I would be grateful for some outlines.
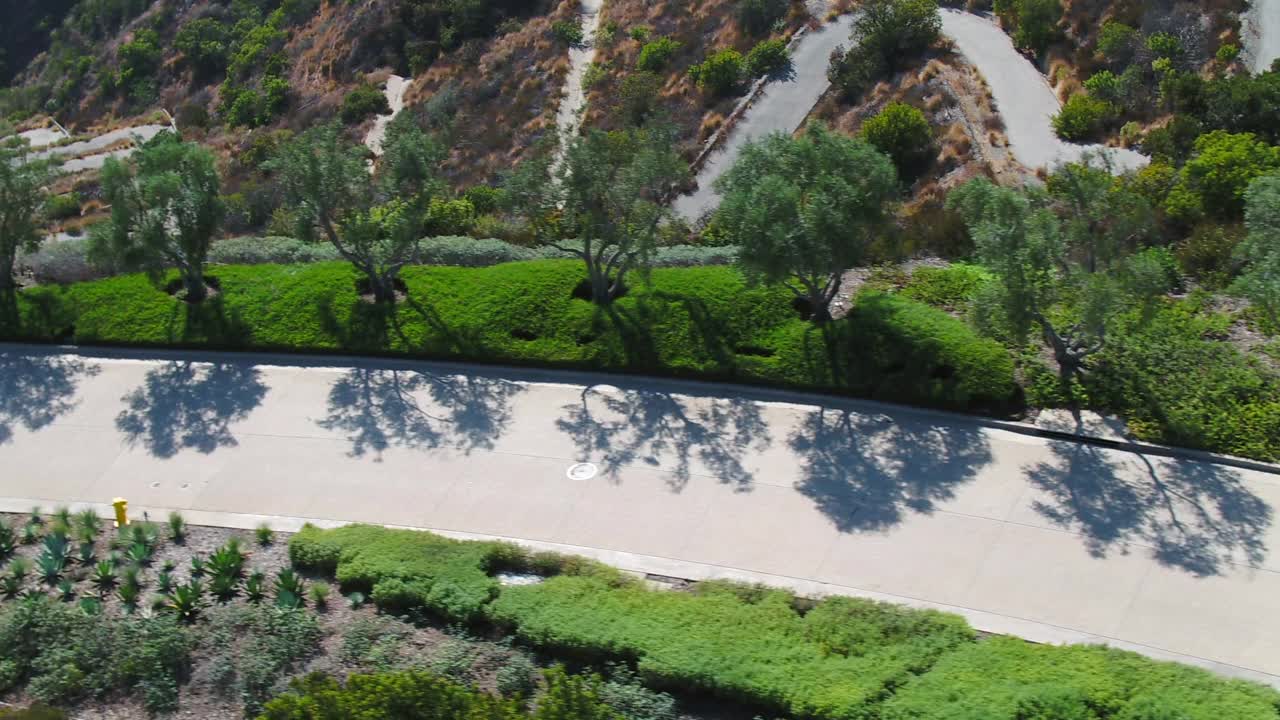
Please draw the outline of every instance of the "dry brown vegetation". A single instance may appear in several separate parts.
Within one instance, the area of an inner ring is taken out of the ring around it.
[[[732,110],[738,98],[710,99],[688,77],[688,68],[717,50],[731,48],[746,54],[759,39],[750,37],[741,31],[736,21],[735,0],[607,0],[601,19],[603,34],[596,59],[602,73],[589,90],[586,125],[610,129],[626,124],[618,101],[623,80],[628,73],[634,72],[643,43],[631,38],[629,32],[638,27],[649,28],[651,41],[667,36],[682,44],[662,75],[656,104],[678,129],[683,142],[681,150],[689,160],[696,156],[702,145],[720,126]],[[783,37],[788,37],[810,18],[802,3],[794,1]]]

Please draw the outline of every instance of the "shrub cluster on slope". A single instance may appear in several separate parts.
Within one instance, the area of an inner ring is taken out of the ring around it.
[[[654,269],[647,284],[635,276],[628,294],[607,308],[576,298],[582,277],[581,265],[572,261],[538,261],[481,268],[413,267],[403,271],[407,300],[391,307],[362,301],[350,266],[332,263],[292,266],[219,267],[216,273],[220,294],[199,305],[189,305],[156,288],[142,276],[124,276],[62,288],[38,287],[18,295],[18,319],[0,320],[0,338],[44,341],[61,339],[95,343],[387,353],[655,373],[790,385],[947,408],[1001,411],[1009,407],[1016,391],[1009,353],[944,313],[903,298],[867,296],[844,319],[819,327],[800,319],[785,288],[746,285],[738,270],[722,267]]]

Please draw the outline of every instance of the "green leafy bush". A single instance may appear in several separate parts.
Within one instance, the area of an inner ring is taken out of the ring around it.
[[[670,61],[683,45],[679,42],[669,37],[663,37],[656,40],[646,43],[641,49],[637,62],[637,69],[646,72],[660,72],[666,69]]]
[[[789,53],[786,42],[780,39],[773,39],[760,42],[752,48],[747,57],[746,64],[748,74],[752,77],[758,77],[772,75],[786,69],[790,66]]]
[[[715,96],[726,96],[734,94],[740,90],[746,67],[744,58],[737,50],[725,49],[716,52],[709,56],[701,63],[690,67],[689,72],[690,76],[699,87]]]
[[[1106,59],[1120,65],[1127,64],[1132,57],[1140,40],[1138,32],[1133,28],[1125,24],[1108,19],[1102,26],[1097,45],[1098,52]]]
[[[828,718],[860,718],[879,695],[929,667],[939,655],[972,639],[973,633],[960,618],[929,611],[917,611],[848,598],[828,599],[803,616],[793,608],[794,597],[783,591],[708,584],[697,594],[650,591],[637,583],[611,584],[596,578],[560,576],[538,585],[506,588],[489,609],[493,620],[512,629],[521,640],[543,650],[590,660],[634,658],[640,675],[652,684],[693,692],[706,692],[807,717]]]
[[[1056,134],[1062,139],[1075,142],[1090,140],[1100,133],[1105,123],[1115,117],[1115,109],[1113,105],[1102,99],[1083,94],[1078,94],[1070,97],[1057,114],[1053,117],[1052,122]]]
[[[81,206],[80,199],[74,194],[50,195],[44,205],[44,215],[51,220],[63,220],[68,218],[81,216]]]
[[[863,138],[892,159],[901,176],[911,179],[922,170],[936,152],[932,128],[922,112],[916,108],[901,102],[892,102],[885,106],[881,111],[864,122],[861,131]]]
[[[901,293],[905,296],[935,307],[953,310],[963,309],[992,278],[991,273],[979,265],[961,263],[957,263],[943,268],[926,266],[915,269]]]
[[[371,116],[389,114],[391,110],[389,103],[381,89],[371,84],[366,83],[358,86],[349,92],[344,98],[340,113],[342,122],[349,125],[358,123]]]
[[[907,683],[885,705],[880,717],[886,720],[1021,720],[1047,718],[1118,718],[1140,720],[1163,718],[1260,720],[1275,717],[1274,694],[1263,686],[1222,679],[1196,668],[1152,661],[1133,653],[1089,645],[1060,646],[1031,644],[1015,638],[996,637],[977,644],[963,645],[937,662],[930,672]],[[1046,709],[1080,707],[1080,703],[1091,710],[1085,714],[1044,714]]]
[[[477,618],[483,607],[497,592],[497,582],[486,574],[497,550],[494,544],[458,542],[427,533],[391,530],[375,526],[354,525],[331,530],[308,527],[290,539],[290,555],[295,565],[302,568],[334,572],[344,591],[368,592],[379,607],[400,614],[424,607],[443,617],[455,620],[469,620]]]
[[[788,0],[738,0],[737,13],[737,19],[740,27],[749,35],[760,36],[768,33],[781,21],[785,18],[789,5]]]
[[[582,45],[584,41],[584,34],[581,26],[578,22],[566,20],[560,20],[552,24],[552,33],[558,42],[572,47],[576,47]]]

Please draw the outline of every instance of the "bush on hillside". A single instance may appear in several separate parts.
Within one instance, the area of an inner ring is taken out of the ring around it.
[[[390,114],[391,110],[389,103],[382,90],[371,84],[366,83],[358,86],[352,90],[345,96],[340,112],[342,122],[349,125],[358,123],[371,116]]]
[[[670,61],[683,45],[679,42],[669,37],[663,37],[645,44],[641,50],[637,62],[637,69],[644,72],[663,72]]]
[[[861,130],[862,138],[891,158],[903,178],[910,179],[915,177],[933,157],[936,152],[932,129],[927,119],[919,109],[900,102],[892,102],[885,106],[881,111],[864,122]]]
[[[746,60],[747,73],[752,77],[770,76],[783,71],[790,67],[791,62],[786,42],[780,39],[764,41],[755,45],[749,53]]]
[[[1052,122],[1056,134],[1062,139],[1074,142],[1086,141],[1095,138],[1102,130],[1104,125],[1115,116],[1115,107],[1104,100],[1084,94],[1078,94],[1070,97],[1058,113],[1053,117]]]
[[[738,0],[737,17],[739,25],[748,35],[759,36],[765,35],[773,29],[775,25],[784,19],[788,11],[789,4],[788,0]]]
[[[737,50],[725,49],[716,52],[709,56],[701,63],[690,67],[689,75],[698,86],[714,96],[728,96],[740,91],[746,68],[744,57]]]

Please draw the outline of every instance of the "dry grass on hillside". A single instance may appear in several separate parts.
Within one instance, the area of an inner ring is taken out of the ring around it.
[[[568,67],[568,49],[551,34],[555,21],[576,21],[577,0],[561,0],[548,15],[528,19],[520,30],[483,42],[474,42],[440,58],[430,69],[416,78],[406,98],[406,112],[423,103],[436,93],[451,87],[459,102],[455,119],[455,148],[444,168],[454,186],[462,187],[487,181],[517,162],[529,148],[554,131],[555,117]]]
[[[681,46],[662,75],[662,85],[655,103],[677,127],[683,140],[681,151],[691,159],[733,108],[738,98],[711,100],[688,78],[688,68],[717,50],[731,48],[746,54],[758,40],[743,33],[736,22],[736,0],[606,0],[600,24],[604,31],[596,60],[603,72],[589,91],[586,125],[610,129],[623,125],[626,121],[619,106],[619,96],[624,76],[634,71],[643,43],[630,37],[630,32],[637,27],[649,27],[651,41],[665,36],[680,42]],[[787,37],[810,19],[803,3],[794,1],[782,37]],[[615,28],[611,38],[607,28]]]

